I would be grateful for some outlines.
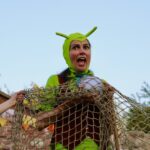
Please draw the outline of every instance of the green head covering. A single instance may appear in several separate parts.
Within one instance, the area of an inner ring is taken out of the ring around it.
[[[87,40],[87,37],[91,35],[97,28],[98,27],[95,27],[86,34],[85,35],[80,33],[75,33],[68,35],[61,33],[56,32],[56,34],[65,38],[67,39],[64,41],[63,48],[63,55],[65,60],[68,65],[70,70],[72,71],[76,71],[73,69],[73,66],[71,62],[70,57],[69,51],[70,49],[70,45],[73,40],[84,41],[86,38]],[[86,72],[88,69],[87,67],[87,69]]]

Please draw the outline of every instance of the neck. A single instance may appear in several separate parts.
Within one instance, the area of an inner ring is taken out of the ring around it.
[[[75,71],[74,69],[70,68],[69,67],[70,73],[71,78],[72,77],[86,75],[93,75],[93,72],[89,70],[83,71],[84,72]]]

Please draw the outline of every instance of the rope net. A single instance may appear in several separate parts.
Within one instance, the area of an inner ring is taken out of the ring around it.
[[[7,127],[10,136],[5,137],[5,141],[1,140],[0,145],[6,146],[9,143],[8,149],[23,150],[39,149],[50,150],[123,150],[127,150],[134,149],[137,145],[136,143],[132,143],[131,141],[137,139],[141,145],[145,145],[143,150],[148,150],[150,147],[150,142],[142,137],[146,135],[147,139],[150,139],[150,107],[143,106],[135,102],[135,101],[121,93],[112,86],[96,77],[89,77],[84,79],[78,84],[72,81],[66,83],[54,88],[34,88],[25,90],[25,96],[23,101],[18,101],[15,107],[15,112],[10,124]],[[2,134],[6,128],[0,128]]]

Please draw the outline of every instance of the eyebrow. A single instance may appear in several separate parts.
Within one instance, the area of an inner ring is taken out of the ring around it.
[[[73,43],[73,44],[70,45],[72,46],[77,45],[81,45],[77,43]]]
[[[75,46],[80,46],[80,44],[76,43],[74,43],[70,45],[70,49],[71,48]]]
[[[82,45],[89,45],[90,47],[90,44],[89,43],[86,43]]]
[[[70,46],[69,50],[70,49],[72,48],[72,47],[80,45],[81,44],[75,43],[71,43]],[[89,42],[82,45],[85,45],[83,46],[88,45],[91,49],[91,44]]]
[[[82,45],[85,46],[89,46],[90,49],[91,47],[90,43],[86,43]]]

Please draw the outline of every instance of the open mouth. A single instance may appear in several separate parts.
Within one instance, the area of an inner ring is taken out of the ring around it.
[[[79,66],[82,66],[86,64],[86,60],[87,61],[85,56],[79,56],[77,59],[77,64],[78,62]]]

